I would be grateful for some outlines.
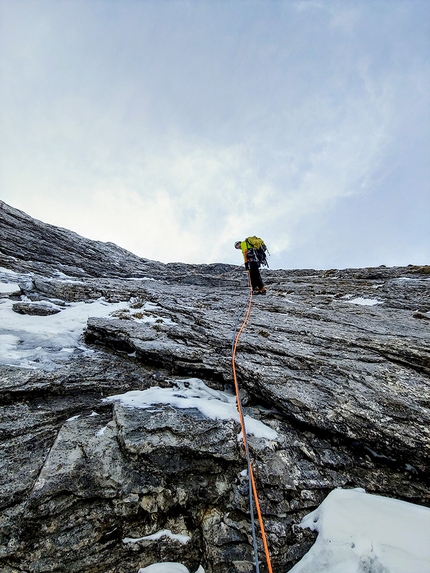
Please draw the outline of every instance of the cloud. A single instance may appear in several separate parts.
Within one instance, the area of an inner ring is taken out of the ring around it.
[[[230,147],[216,146],[211,142],[200,141],[198,146],[190,146],[187,141],[173,140],[163,155],[152,153],[130,155],[125,164],[112,156],[104,170],[96,169],[92,174],[91,185],[85,184],[85,174],[81,176],[80,188],[85,188],[86,198],[75,208],[76,196],[68,194],[68,168],[72,178],[76,173],[73,165],[64,167],[59,175],[67,184],[58,181],[58,195],[41,203],[37,198],[43,189],[34,194],[31,211],[41,217],[70,228],[92,238],[111,240],[143,256],[166,261],[209,262],[220,260],[233,260],[234,253],[230,253],[232,241],[250,234],[263,234],[272,245],[273,254],[279,253],[293,245],[293,233],[308,217],[330,208],[337,200],[366,189],[369,179],[382,159],[386,135],[386,117],[357,104],[339,124],[332,123],[330,132],[315,127],[311,139],[298,138],[294,145],[283,147],[282,154],[266,143],[252,147],[243,142]],[[333,113],[329,104],[313,109],[306,104],[307,109],[302,111],[302,117],[314,114],[316,126],[319,115]],[[265,155],[266,169],[261,173],[261,153]],[[290,125],[285,128],[298,131],[298,126]]]
[[[386,205],[399,210],[406,185],[414,203],[421,205],[428,174],[418,151],[418,142],[426,142],[423,117],[428,102],[426,74],[429,58],[418,14],[399,1],[375,6],[373,2],[280,2],[274,3],[250,2],[244,14],[242,2],[217,3],[153,2],[90,3],[24,2],[29,11],[18,9],[16,3],[0,0],[5,30],[0,45],[0,57],[6,80],[0,89],[0,111],[4,136],[0,136],[1,198],[43,220],[72,229],[91,238],[113,241],[143,256],[165,261],[181,260],[187,262],[238,261],[231,243],[250,234],[262,235],[269,244],[275,266],[288,266],[291,260],[330,265],[330,252],[338,265],[348,266],[355,260],[374,261],[368,248],[363,260],[361,233],[369,231],[361,205]],[[361,217],[348,241],[341,240],[349,232],[339,219],[347,206],[352,204]],[[410,252],[422,252],[416,242],[425,240],[424,224],[411,240]],[[337,233],[339,242],[350,246],[342,252],[327,237]],[[397,249],[394,236],[392,246],[381,247],[381,259]]]

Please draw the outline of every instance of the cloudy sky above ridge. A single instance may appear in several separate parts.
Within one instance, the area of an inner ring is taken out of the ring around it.
[[[430,262],[430,135],[429,106],[430,80],[430,1],[421,0],[0,0],[0,198],[34,217],[94,239],[112,241],[140,255],[164,261],[241,263],[232,243],[252,233],[263,237],[271,250],[271,268],[338,268],[378,265],[424,264]]]

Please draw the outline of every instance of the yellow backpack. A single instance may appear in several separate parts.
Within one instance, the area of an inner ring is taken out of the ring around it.
[[[252,236],[245,239],[245,240],[251,248],[260,249],[262,246],[263,244],[265,247],[264,241],[260,238],[256,236]],[[267,246],[266,249],[267,251]]]
[[[268,251],[267,247],[262,239],[256,236],[246,237],[245,241],[248,247],[254,250],[256,256],[258,261],[262,265],[269,266],[266,256],[266,252],[270,255]]]

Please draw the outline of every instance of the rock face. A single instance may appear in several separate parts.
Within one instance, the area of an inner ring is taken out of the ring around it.
[[[89,241],[71,232],[38,222],[0,201],[0,283],[19,285],[19,290],[4,287],[0,309],[15,305],[15,311],[27,313],[23,320],[58,320],[77,305],[103,297],[106,306],[124,302],[110,316],[89,317],[81,341],[61,358],[46,363],[32,358],[31,367],[10,366],[7,351],[0,353],[0,571],[130,573],[157,561],[181,561],[193,572],[201,565],[207,573],[253,572],[246,466],[239,430],[232,408],[231,338],[243,319],[249,292],[244,271],[228,265],[167,265],[139,258],[111,244]],[[286,573],[311,546],[314,536],[294,527],[306,513],[313,510],[334,487],[363,487],[368,491],[429,506],[428,484],[430,475],[430,267],[330,270],[265,271],[269,296],[253,298],[251,316],[239,343],[236,361],[249,434],[249,441],[274,573]],[[24,330],[20,335],[0,323],[0,338],[10,345],[10,352],[20,352],[18,342],[12,347],[12,336],[25,342]],[[135,408],[115,396],[131,391],[148,392],[136,395]],[[55,309],[56,316],[32,315],[32,308]],[[141,407],[138,396],[156,396]]]

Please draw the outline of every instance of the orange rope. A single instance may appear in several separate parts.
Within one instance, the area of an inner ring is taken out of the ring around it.
[[[234,344],[232,355],[232,367],[236,398],[245,450],[247,450],[247,439],[243,413],[240,400],[235,363],[235,358],[238,342],[241,334],[249,318],[251,308],[253,291],[251,282],[249,279],[250,289],[250,293],[247,311],[243,322],[237,334]],[[254,500],[257,512],[266,559],[268,570],[269,573],[273,573],[263,520],[261,512],[252,466],[251,462],[249,465],[250,473],[249,478],[251,481]],[[257,555],[255,559],[259,559]]]

